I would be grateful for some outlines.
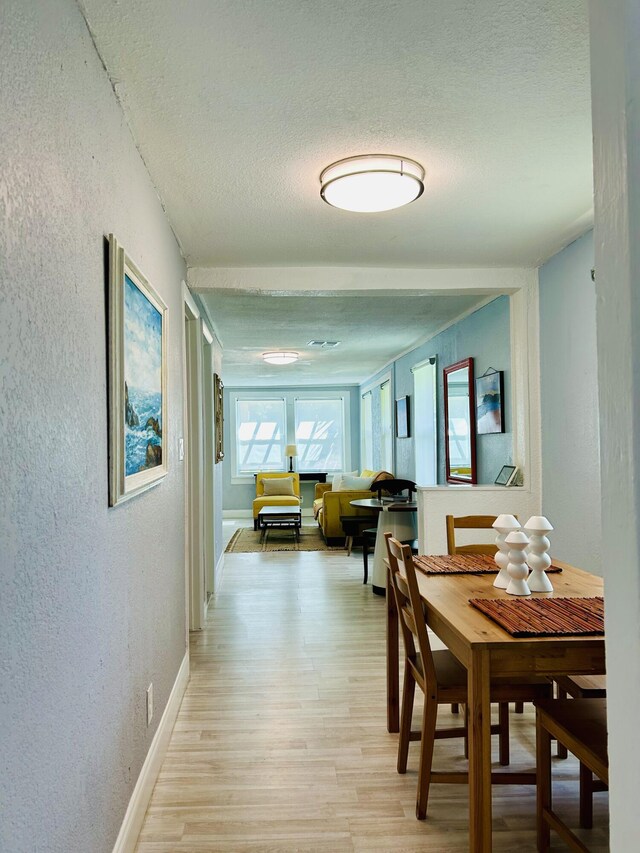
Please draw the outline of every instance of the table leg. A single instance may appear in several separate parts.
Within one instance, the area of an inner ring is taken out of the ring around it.
[[[391,585],[390,569],[386,571],[386,602],[387,620],[386,643],[387,683],[387,728],[390,733],[399,733],[399,676],[398,657],[399,653],[398,642],[398,616],[394,594]]]
[[[488,651],[483,649],[473,651],[468,673],[469,745],[469,792],[470,814],[470,852],[475,853],[490,853],[492,845],[491,768],[491,746],[490,733],[491,717],[490,694],[490,664]]]

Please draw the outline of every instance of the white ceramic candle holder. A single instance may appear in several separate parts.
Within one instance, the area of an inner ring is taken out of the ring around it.
[[[509,561],[507,570],[510,578],[506,591],[508,594],[522,596],[530,595],[531,591],[527,583],[528,568],[524,551],[529,542],[528,537],[522,530],[510,532],[505,539],[506,543],[509,547]]]
[[[545,533],[554,529],[549,520],[541,516],[533,516],[526,522],[525,529],[529,537],[529,545],[526,556],[527,562],[532,571],[527,583],[532,592],[552,592],[553,587],[546,573],[551,564],[551,559],[547,552],[551,544]]]
[[[505,541],[506,537],[510,532],[520,529],[520,524],[513,515],[500,514],[491,526],[498,531],[495,541],[498,550],[494,558],[499,571],[493,585],[498,588],[506,589],[510,580],[507,570],[509,559],[509,547]]]

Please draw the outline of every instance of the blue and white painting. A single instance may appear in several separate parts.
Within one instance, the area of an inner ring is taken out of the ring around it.
[[[162,314],[125,273],[124,292],[124,363],[125,475],[129,476],[162,465],[162,350]]]

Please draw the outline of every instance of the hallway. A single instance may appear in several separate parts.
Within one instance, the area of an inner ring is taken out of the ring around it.
[[[210,607],[206,630],[191,637],[192,675],[140,838],[136,853],[204,853],[208,851],[319,851],[466,851],[468,847],[467,786],[438,784],[432,787],[429,818],[423,824],[415,820],[414,811],[418,744],[410,749],[409,771],[403,778],[395,772],[397,736],[386,733],[384,695],[384,601],[362,585],[361,553],[338,551],[315,553],[226,554],[223,588]],[[533,787],[494,788],[494,850],[535,851]],[[534,736],[532,708],[524,716],[512,715],[512,769],[533,766]],[[436,744],[435,764],[464,770],[460,741],[441,741]],[[554,773],[575,780],[578,767],[571,759],[554,763]],[[606,795],[596,798],[595,825],[605,825]],[[589,832],[589,843],[593,850],[606,850],[606,836]],[[455,720],[443,708],[440,725]],[[417,701],[414,729],[421,706]]]

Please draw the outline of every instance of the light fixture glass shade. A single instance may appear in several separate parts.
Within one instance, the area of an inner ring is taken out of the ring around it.
[[[360,155],[338,161],[325,168],[320,176],[321,188],[321,196],[325,202],[335,207],[354,212],[379,212],[394,209],[410,203],[418,198],[423,192],[425,172],[423,167],[415,161],[395,155]]]
[[[299,356],[298,352],[288,351],[270,351],[262,354],[262,358],[268,363],[276,365],[284,365],[292,363],[298,360]]]
[[[295,445],[287,445],[285,448],[285,456],[290,457],[297,457],[298,453],[297,452],[297,446]]]

